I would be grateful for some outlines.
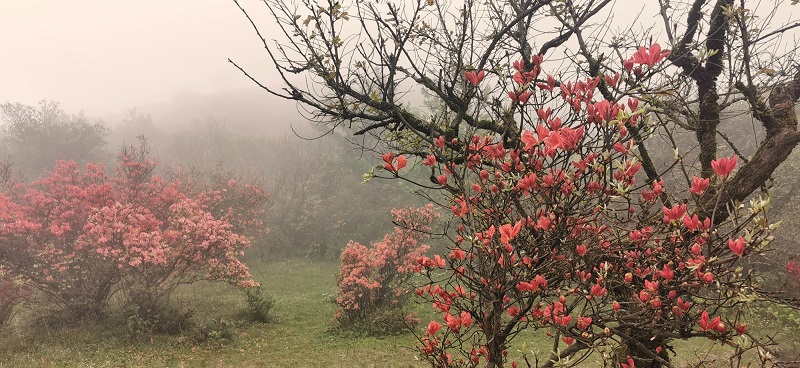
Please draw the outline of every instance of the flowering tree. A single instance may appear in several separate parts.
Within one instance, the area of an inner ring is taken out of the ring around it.
[[[338,279],[339,291],[335,300],[339,308],[335,317],[340,324],[349,325],[367,319],[372,315],[384,312],[401,311],[409,293],[408,282],[418,268],[417,261],[430,248],[420,241],[431,232],[430,223],[439,216],[431,204],[421,208],[392,209],[392,214],[397,225],[392,233],[387,234],[382,241],[373,243],[369,248],[351,240],[341,255],[342,265]],[[388,318],[398,318],[402,316],[392,315]]]
[[[121,152],[117,176],[110,178],[103,173],[102,166],[88,165],[84,172],[79,171],[75,162],[59,162],[53,172],[29,185],[17,184],[1,196],[0,264],[12,276],[21,278],[26,284],[41,291],[76,317],[91,317],[100,315],[112,291],[121,289],[141,313],[156,310],[155,306],[178,285],[202,280],[221,281],[244,286],[253,286],[246,266],[239,260],[243,250],[249,246],[249,239],[240,233],[258,221],[235,217],[247,211],[231,207],[218,217],[208,210],[222,206],[218,203],[225,197],[216,192],[194,193],[184,191],[180,181],[167,182],[152,174],[155,164],[145,158],[143,150],[129,148]],[[252,192],[265,196],[264,192],[259,189]]]
[[[742,256],[762,250],[770,240],[764,200],[754,202],[746,214],[729,213],[730,221],[715,222],[713,216],[721,207],[703,207],[701,197],[713,189],[718,199],[736,165],[736,156],[712,161],[714,179],[695,176],[669,190],[661,179],[642,184],[637,181],[643,165],[632,148],[636,142],[629,131],[649,125],[637,99],[628,99],[625,104],[589,99],[602,79],[592,78],[574,83],[560,81],[558,90],[544,84],[535,87],[545,91],[534,96],[524,79],[535,80],[541,61],[534,57],[532,71],[525,71],[519,62],[513,77],[523,91],[513,91],[512,106],[523,103],[542,106],[535,98],[562,99],[566,108],[559,117],[549,108],[539,108],[529,121],[523,114],[524,128],[519,135],[520,145],[508,145],[491,136],[475,136],[463,147],[453,147],[457,142],[436,138],[424,163],[440,173],[436,181],[451,193],[452,212],[461,222],[446,260],[419,259],[420,265],[428,269],[429,285],[418,291],[443,313],[441,321],[431,321],[422,341],[422,350],[434,366],[475,366],[484,360],[490,365],[503,365],[509,342],[523,329],[545,329],[554,339],[552,353],[537,358],[523,356],[529,366],[575,365],[598,350],[618,363],[643,366],[669,364],[669,342],[674,339],[702,336],[727,342],[747,330],[735,314],[725,314],[730,320],[708,315],[735,308],[752,284],[749,276],[735,270]],[[633,58],[635,65],[654,66],[666,56],[655,46],[639,52],[652,58]],[[465,78],[477,86],[481,81],[480,74],[465,72]],[[444,282],[438,274],[440,269],[449,270]]]
[[[741,206],[764,183],[800,140],[794,106],[800,94],[800,76],[790,72],[795,55],[793,46],[781,44],[782,36],[796,31],[796,24],[776,21],[777,10],[789,5],[777,0],[765,9],[751,9],[730,0],[648,1],[642,11],[656,16],[657,24],[639,23],[648,16],[615,17],[630,3],[594,0],[481,2],[468,0],[457,5],[436,1],[358,3],[266,2],[287,38],[276,45],[260,38],[284,84],[282,90],[258,83],[271,94],[304,104],[324,123],[355,128],[355,135],[373,135],[382,145],[383,167],[373,175],[411,180],[409,166],[419,163],[429,168],[431,183],[416,182],[422,188],[439,189],[458,224],[446,257],[419,259],[430,284],[419,290],[443,315],[420,336],[422,353],[435,366],[505,366],[509,343],[523,329],[545,329],[553,338],[552,350],[543,357],[522,356],[528,366],[574,365],[595,351],[622,367],[670,365],[670,342],[676,339],[709,338],[730,344],[738,355],[752,346],[735,342],[733,336],[747,332],[737,313],[742,300],[764,297],[751,274],[738,268],[742,261],[768,247],[773,226],[766,212],[770,200],[766,193]],[[744,150],[729,133],[743,128],[725,126],[724,113],[750,114],[763,131],[752,152]],[[410,103],[420,89],[429,97],[430,110],[421,111]],[[692,135],[690,146],[678,137]]]

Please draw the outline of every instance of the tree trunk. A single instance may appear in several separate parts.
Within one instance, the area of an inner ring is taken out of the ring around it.
[[[670,359],[666,347],[666,340],[662,338],[657,338],[653,339],[652,336],[647,336],[640,331],[633,330],[629,332],[631,339],[627,340],[623,350],[617,354],[617,364],[622,363],[627,361],[628,355],[633,359],[636,368],[660,368],[665,366],[663,362],[669,363]],[[656,350],[661,347],[660,351],[656,354]],[[657,360],[654,355],[658,357]]]

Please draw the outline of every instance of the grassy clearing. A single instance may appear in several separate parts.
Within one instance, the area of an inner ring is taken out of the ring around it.
[[[124,322],[114,316],[102,324],[65,327],[50,326],[26,327],[24,311],[17,316],[15,324],[0,335],[0,367],[309,367],[426,367],[425,363],[415,359],[415,338],[410,334],[376,337],[337,333],[332,319],[336,307],[331,301],[336,291],[335,278],[338,262],[313,263],[302,261],[289,261],[258,266],[252,270],[255,278],[265,281],[265,291],[276,298],[274,310],[276,320],[269,324],[253,324],[237,322],[245,305],[243,292],[224,285],[198,284],[182,288],[175,295],[175,303],[192,307],[195,324],[232,333],[232,339],[208,338],[200,342],[197,337],[197,326],[178,336],[134,335],[128,332]],[[713,367],[728,364],[729,349],[704,341],[694,341],[676,344],[678,366],[688,366],[690,362],[708,362],[704,366]],[[797,345],[800,327],[784,320],[763,318],[751,327],[766,332],[779,332],[779,340]],[[529,350],[548,351],[551,341],[541,334],[526,331],[514,341],[518,344],[508,350],[512,359],[518,359],[522,343],[527,341]],[[419,305],[417,311],[423,323],[433,317],[430,307]],[[603,366],[598,356],[592,356],[584,363],[585,367]],[[233,323],[227,328],[220,328],[220,323]]]
[[[0,367],[227,367],[231,366],[244,367],[411,367],[424,366],[414,360],[413,335],[384,337],[350,337],[332,333],[335,306],[330,301],[335,292],[335,278],[338,262],[314,263],[293,261],[256,267],[253,272],[255,278],[265,280],[265,292],[277,297],[275,308],[276,322],[268,324],[239,324],[233,328],[233,339],[197,342],[190,331],[181,336],[159,336],[133,337],[118,320],[102,324],[66,327],[44,327],[29,331],[17,328],[4,332],[0,340]],[[181,289],[175,296],[175,301],[193,307],[196,324],[212,324],[216,320],[236,321],[245,304],[242,292],[224,285],[196,284]]]

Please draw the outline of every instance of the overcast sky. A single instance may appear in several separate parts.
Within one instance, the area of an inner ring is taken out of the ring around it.
[[[258,89],[226,60],[231,58],[267,83],[274,75],[269,61],[247,20],[231,0],[0,0],[0,102],[17,102],[34,104],[43,99],[58,101],[69,114],[83,110],[89,116],[103,116],[158,102],[168,102],[176,96],[232,92],[258,99],[256,103],[272,109],[269,113],[299,118],[294,103],[279,100]],[[641,0],[619,0],[616,9],[627,9],[637,14],[642,4]],[[272,38],[267,20],[259,23],[267,38]],[[249,6],[260,16],[267,12],[263,6]],[[644,18],[655,17],[655,11],[641,13]],[[242,0],[252,5],[258,0]]]
[[[167,1],[161,0],[78,0],[74,1],[32,0],[17,1],[0,0],[0,102],[17,102],[34,104],[43,99],[57,100],[67,112],[74,113],[83,110],[90,115],[103,115],[154,102],[165,101],[176,94],[242,90],[251,90],[257,94],[262,93],[227,61],[228,57],[248,65],[266,62],[256,37],[246,20],[232,1],[218,0]],[[272,99],[264,93],[264,99]]]

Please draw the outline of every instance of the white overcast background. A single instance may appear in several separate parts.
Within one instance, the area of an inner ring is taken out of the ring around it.
[[[261,105],[273,116],[298,116],[294,104],[280,101],[260,90],[229,63],[228,58],[248,66],[261,77],[270,78],[269,64],[258,39],[246,19],[233,2],[228,0],[135,0],[82,0],[66,1],[44,0],[0,0],[0,102],[17,102],[32,105],[43,99],[58,101],[67,113],[83,112],[87,115],[99,117],[122,113],[131,108],[168,103],[177,96],[235,93],[239,96],[248,96],[247,103]]]
[[[17,102],[32,105],[43,99],[58,101],[67,113],[84,112],[88,115],[100,117],[123,113],[131,108],[144,106],[143,112],[150,113],[147,108],[154,104],[169,105],[171,101],[208,101],[196,105],[210,105],[216,96],[226,95],[231,109],[241,111],[240,115],[213,111],[210,106],[196,106],[201,119],[208,116],[224,119],[241,119],[254,113],[243,105],[257,106],[273,125],[288,119],[292,124],[302,120],[294,103],[280,100],[259,89],[226,60],[231,58],[266,83],[274,87],[275,74],[259,40],[245,17],[231,0],[0,0],[0,102]],[[252,11],[266,38],[282,38],[270,26],[266,8],[258,0],[243,0],[244,5]],[[626,9],[644,17],[655,16],[655,10],[638,13],[646,2],[639,0],[618,0],[615,10]],[[246,99],[241,107],[230,101]],[[184,107],[180,113],[174,112],[170,118],[187,113]],[[207,96],[203,98],[179,98],[187,95]],[[625,19],[625,14],[614,14]]]

